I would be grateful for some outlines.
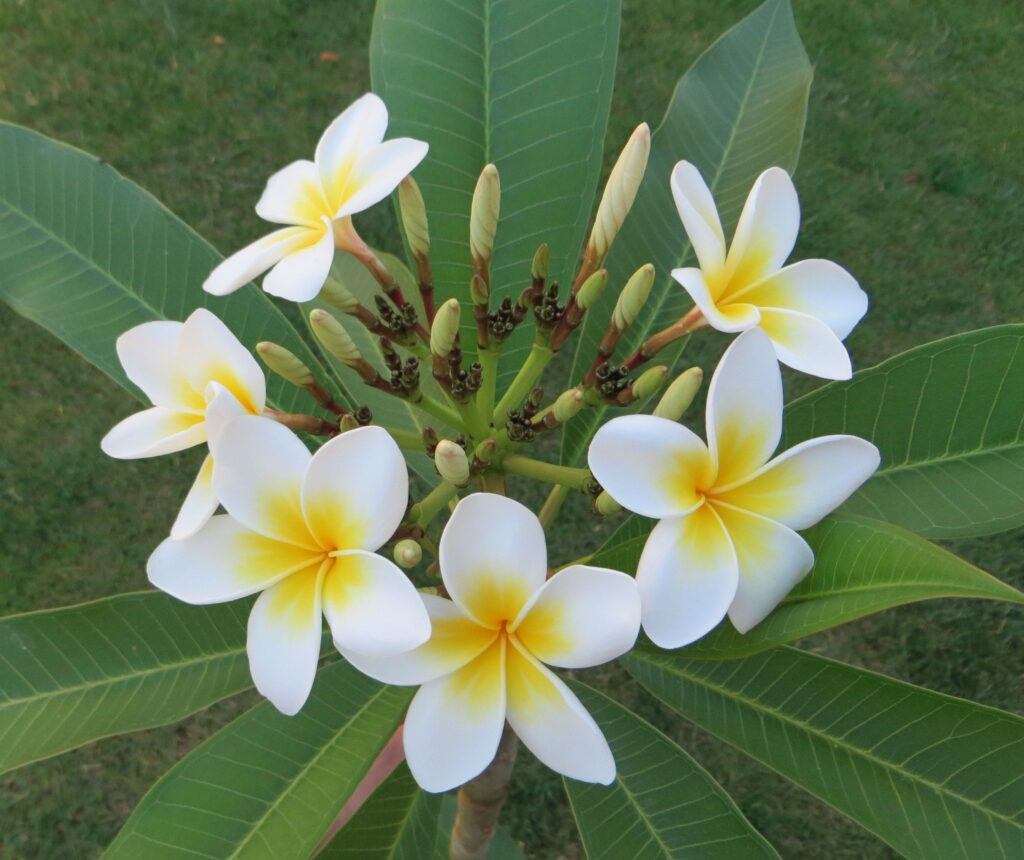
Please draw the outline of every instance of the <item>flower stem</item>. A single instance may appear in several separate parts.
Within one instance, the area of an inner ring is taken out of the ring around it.
[[[544,503],[537,517],[545,530],[549,527],[556,517],[569,494],[570,488],[564,485],[556,485],[552,489]]]
[[[406,519],[417,524],[424,529],[457,493],[457,488],[449,482],[444,481],[438,485],[419,502],[413,506]]]
[[[586,469],[563,466],[548,463],[523,456],[515,455],[509,455],[502,461],[501,466],[504,471],[510,474],[519,475],[554,484],[563,485],[570,489],[583,489],[592,478],[591,473]]]
[[[520,404],[530,392],[548,364],[554,356],[554,352],[547,346],[535,342],[525,361],[511,384],[502,397],[494,411],[490,422],[496,426],[503,424],[507,412]]]
[[[423,395],[419,400],[410,400],[411,403],[422,411],[444,422],[454,429],[465,432],[466,428],[462,419],[458,413],[450,407],[427,395]]]
[[[411,431],[406,431],[384,426],[384,428],[401,448],[406,450],[424,452],[424,447],[422,434]]]
[[[494,760],[481,774],[466,784],[459,790],[457,811],[450,842],[450,860],[485,860],[492,840],[496,831],[499,814],[508,794],[509,781],[516,756],[518,741],[512,729],[506,723]]]
[[[691,311],[671,325],[651,336],[629,357],[622,363],[631,371],[647,361],[672,342],[708,325],[699,308],[694,307]]]
[[[498,368],[500,351],[493,346],[488,346],[478,351],[478,357],[482,370],[482,384],[476,396],[477,400],[477,408],[485,425],[490,425],[494,411]]]

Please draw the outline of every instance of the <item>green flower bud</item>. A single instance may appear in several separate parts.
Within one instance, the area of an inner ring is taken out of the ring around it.
[[[480,306],[487,306],[489,302],[490,292],[488,283],[478,274],[474,274],[471,279],[470,284],[470,294],[473,304]]]
[[[270,370],[293,385],[300,387],[305,387],[313,385],[315,381],[312,371],[297,357],[284,347],[271,342],[259,342],[256,347],[256,351]]]
[[[466,453],[460,445],[450,439],[441,439],[436,448],[434,458],[436,468],[441,477],[455,486],[463,486],[468,483],[470,476],[469,462]]]
[[[646,264],[636,271],[627,282],[619,296],[612,317],[613,324],[619,332],[624,331],[637,318],[644,306],[650,294],[653,285],[655,272],[654,265]]]
[[[428,255],[430,246],[427,215],[424,200],[417,184],[412,176],[408,176],[398,185],[399,203],[402,222],[410,250],[415,257],[424,257]]]
[[[645,171],[650,151],[651,133],[646,123],[642,123],[635,130],[627,142],[609,176],[600,202],[589,242],[595,260],[602,261],[623,223],[634,201]]]
[[[605,491],[602,491],[594,501],[593,506],[594,511],[602,516],[608,516],[616,513],[622,510],[621,506]]]
[[[693,401],[700,388],[703,378],[703,371],[698,367],[692,367],[678,376],[668,388],[653,411],[653,415],[675,421],[680,420]]]
[[[346,313],[352,312],[360,304],[355,296],[338,280],[333,277],[329,276],[319,294],[319,298],[331,305]]]
[[[607,286],[608,280],[607,270],[600,269],[584,281],[576,296],[576,305],[585,312],[597,302]]]
[[[350,413],[346,413],[339,419],[339,432],[343,433],[362,426],[356,417]]]
[[[645,400],[655,394],[667,378],[668,370],[667,366],[656,366],[648,369],[632,382],[631,391],[635,400]]]
[[[437,309],[430,333],[430,348],[432,354],[441,358],[446,358],[452,350],[459,330],[461,313],[460,302],[453,298],[448,300]]]
[[[420,545],[417,541],[410,539],[404,539],[396,543],[393,552],[394,561],[400,567],[404,569],[409,569],[415,567],[422,560],[422,549]]]
[[[552,407],[552,415],[559,425],[569,421],[585,407],[586,403],[583,391],[579,388],[574,388],[565,391],[558,397]]]
[[[549,273],[550,255],[549,246],[544,242],[535,253],[532,263],[531,275],[533,279],[546,279]]]
[[[346,329],[333,315],[323,309],[315,309],[310,312],[310,322],[315,336],[327,351],[346,365],[352,367],[362,361],[362,356]]]
[[[488,164],[484,168],[478,180],[472,199],[470,226],[470,247],[474,262],[478,265],[486,265],[491,258],[500,209],[500,182],[497,168],[492,164]]]

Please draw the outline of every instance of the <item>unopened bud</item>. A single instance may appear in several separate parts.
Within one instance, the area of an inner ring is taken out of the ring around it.
[[[497,443],[493,438],[489,438],[478,444],[474,451],[474,465],[478,464],[481,466],[485,466],[491,462],[497,450]]]
[[[461,313],[460,302],[453,298],[446,301],[436,312],[430,331],[430,348],[432,354],[441,358],[447,358],[453,348],[459,329]]]
[[[460,445],[450,439],[442,439],[437,445],[434,456],[435,465],[439,474],[447,481],[456,486],[463,486],[468,483],[470,476],[469,462],[466,453]]]
[[[417,541],[410,539],[404,539],[396,543],[393,552],[394,561],[400,567],[404,569],[409,569],[415,567],[422,560],[422,549],[420,545]]]
[[[500,182],[497,168],[492,164],[488,164],[484,168],[479,177],[472,199],[470,226],[470,247],[474,262],[477,266],[485,266],[490,260],[492,254],[500,207]]]
[[[344,326],[330,313],[321,309],[315,309],[310,312],[310,322],[314,335],[329,353],[348,366],[354,366],[362,360],[361,354]]]
[[[609,176],[598,209],[589,243],[596,261],[603,260],[623,223],[634,201],[645,171],[650,151],[651,139],[650,129],[646,123],[642,123],[635,130],[627,142]]]
[[[606,491],[602,491],[596,498],[593,503],[593,508],[595,512],[602,516],[608,516],[617,513],[623,509]]]
[[[641,267],[630,277],[619,296],[612,317],[613,324],[618,331],[622,332],[635,320],[642,310],[650,294],[653,285],[655,273],[654,266],[648,263]]]
[[[319,294],[318,298],[339,309],[346,313],[350,313],[358,307],[359,303],[356,297],[338,280],[329,276]]]
[[[634,400],[646,400],[655,394],[666,380],[669,369],[665,366],[651,367],[634,380],[630,389]]]
[[[606,270],[600,269],[587,278],[576,295],[576,305],[584,312],[595,304],[603,293],[608,283],[608,275]]]
[[[490,293],[489,286],[486,280],[480,275],[475,273],[472,277],[470,283],[470,296],[474,305],[482,306],[486,307],[489,303]]]
[[[362,426],[356,417],[350,413],[346,413],[339,419],[339,433],[344,433]]]
[[[424,257],[428,255],[430,246],[427,213],[422,195],[416,182],[411,176],[407,176],[398,186],[399,204],[402,222],[410,250],[415,257]]]
[[[700,388],[703,378],[703,371],[698,367],[692,367],[681,374],[675,379],[665,392],[654,410],[653,415],[675,421],[680,420],[693,401]]]
[[[558,424],[564,424],[577,415],[587,405],[582,389],[574,388],[565,391],[558,397],[552,407],[552,415]]]
[[[549,273],[550,257],[550,252],[548,244],[544,243],[536,250],[532,263],[531,275],[533,279],[546,279]]]
[[[306,387],[314,384],[315,380],[313,373],[300,359],[284,347],[271,342],[259,342],[256,347],[256,351],[270,370],[288,382],[299,387]]]

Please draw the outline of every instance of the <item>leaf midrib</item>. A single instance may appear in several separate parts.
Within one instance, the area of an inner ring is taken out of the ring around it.
[[[880,468],[873,477],[887,476],[896,473],[912,471],[938,465],[945,465],[958,462],[965,462],[988,455],[1024,448],[1024,439],[1019,437],[1010,442],[990,447],[978,447],[946,455],[934,457],[928,457],[917,460],[910,460],[887,467]]]

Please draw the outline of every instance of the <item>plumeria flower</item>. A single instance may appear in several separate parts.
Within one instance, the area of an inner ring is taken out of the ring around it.
[[[404,727],[404,745],[409,767],[420,786],[431,792],[447,791],[477,776],[494,758],[506,720],[525,745],[546,765],[566,776],[608,785],[615,777],[615,762],[602,732],[574,694],[545,664],[570,669],[596,666],[630,650],[639,632],[640,604],[634,579],[616,571],[580,565],[569,566],[548,579],[544,532],[536,516],[519,503],[502,496],[480,493],[467,496],[455,509],[442,535],[438,552],[442,577],[450,599],[424,594],[433,629],[431,639],[417,650],[391,658],[370,658],[340,649],[358,669],[388,684],[422,685],[412,700]]]
[[[779,361],[797,370],[830,379],[848,379],[852,372],[849,356],[842,343],[868,309],[867,296],[848,272],[830,260],[812,259],[782,266],[795,244],[799,228],[800,211],[796,190],[789,175],[782,168],[772,167],[759,176],[749,194],[727,253],[723,231],[712,195],[695,165],[681,160],[671,174],[671,187],[678,211],[700,266],[673,270],[672,277],[685,288],[708,323],[720,331],[733,333],[759,326],[769,337]]]
[[[251,354],[217,316],[202,308],[195,310],[185,322],[155,321],[141,324],[121,334],[116,343],[117,354],[128,378],[148,396],[153,406],[121,421],[101,440],[101,449],[110,456],[120,459],[146,458],[176,452],[207,442],[213,450],[226,423],[239,413],[261,414],[266,404],[265,376]],[[172,528],[171,537],[184,538],[198,530],[216,510],[217,502],[212,483],[213,457],[208,454]]]
[[[190,604],[221,603],[261,592],[249,615],[247,648],[251,672],[257,689],[286,715],[300,710],[312,688],[320,650],[323,614],[340,649],[376,656],[393,655],[420,646],[430,636],[430,621],[415,587],[394,563],[374,553],[394,534],[406,511],[409,479],[401,452],[386,430],[376,427],[356,428],[326,443],[313,456],[290,430],[266,418],[243,415],[232,420],[225,431],[232,443],[218,450],[213,475],[215,493],[228,513],[214,516],[198,533],[184,540],[163,542],[150,557],[146,571],[153,585]]]
[[[769,460],[781,439],[783,398],[780,370],[767,335],[756,329],[743,334],[728,348],[711,380],[706,411],[708,445],[687,428],[669,419],[646,415],[623,416],[610,421],[596,433],[589,451],[589,465],[597,480],[620,505],[636,513],[660,520],[648,537],[636,574],[643,606],[643,628],[655,645],[677,648],[701,638],[728,614],[736,629],[745,634],[769,614],[814,565],[813,551],[795,531],[809,528],[847,499],[879,467],[879,453],[873,444],[854,436],[834,435],[810,439]]]
[[[351,251],[364,246],[353,227],[351,217],[387,197],[426,155],[428,144],[407,137],[383,141],[388,122],[388,111],[379,97],[369,93],[356,101],[332,122],[317,144],[314,161],[297,160],[271,176],[255,210],[267,222],[286,225],[225,259],[208,277],[203,288],[214,295],[229,294],[271,268],[263,283],[265,292],[298,302],[311,300],[319,293],[330,271],[336,246]]]

